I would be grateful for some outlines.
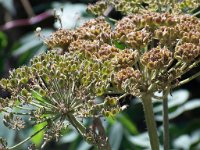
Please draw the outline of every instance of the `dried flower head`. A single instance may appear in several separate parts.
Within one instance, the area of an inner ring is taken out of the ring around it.
[[[177,46],[174,54],[176,59],[177,59],[184,62],[190,62],[194,60],[198,57],[200,56],[200,45],[198,46],[192,43],[184,43],[184,44]]]
[[[69,45],[67,51],[74,52],[78,51],[83,53],[83,55],[91,59],[96,59],[102,62],[109,61],[114,67],[114,76],[118,74],[121,70],[131,67],[135,70],[138,70],[141,74],[144,85],[137,86],[139,91],[146,89],[144,86],[150,87],[154,87],[153,91],[159,90],[163,82],[170,82],[167,84],[175,84],[174,80],[181,77],[186,72],[179,68],[185,64],[179,62],[187,62],[186,68],[193,64],[197,60],[199,59],[200,20],[196,18],[188,15],[178,15],[167,13],[162,13],[150,12],[144,11],[146,12],[131,14],[124,17],[119,21],[116,22],[115,27],[111,30],[111,25],[108,23],[101,17],[91,20],[75,30],[73,39]],[[113,85],[117,82],[112,82],[110,90],[116,91],[116,89],[112,87],[117,87],[120,85]],[[172,68],[178,70],[175,76],[170,75]],[[166,77],[162,77],[164,72],[169,72]],[[156,84],[155,86],[151,86],[152,83]],[[169,75],[171,80],[167,80]],[[171,65],[178,63],[179,65]],[[116,88],[120,90],[124,88]],[[122,85],[129,82],[124,82]],[[107,76],[103,76],[104,79]]]
[[[100,0],[94,5],[89,5],[88,7],[88,11],[91,12],[96,15],[103,15],[104,13],[107,9],[110,6],[114,7],[116,10],[121,12],[124,14],[130,14],[138,12],[144,12],[147,10],[153,11],[156,12],[156,11],[167,12],[171,11],[177,13],[182,13],[180,12],[188,13],[192,11],[193,9],[198,7],[199,5],[199,1],[197,0],[183,0],[181,1],[177,0],[171,1],[167,0],[163,1],[147,0],[133,0],[129,1],[125,0],[108,0],[110,1],[104,0]]]
[[[151,70],[152,69],[158,70],[161,69],[161,70],[166,68],[166,66],[167,68],[172,59],[172,51],[171,53],[168,49],[164,48],[162,49],[158,47],[156,48],[154,48],[147,52],[143,54],[143,57],[142,55],[140,62],[141,60],[141,63],[149,69]]]
[[[51,35],[50,38],[49,38],[44,41],[48,46],[50,49],[56,47],[61,47],[65,49],[67,49],[69,45],[73,40],[73,32],[65,29],[60,29],[58,30]]]
[[[31,60],[31,67],[24,66],[15,70],[11,71],[8,79],[2,79],[0,82],[2,87],[10,92],[11,97],[5,99],[1,98],[1,112],[4,112],[4,123],[7,127],[15,129],[20,129],[25,127],[25,124],[22,119],[18,117],[18,114],[28,115],[30,120],[35,124],[45,122],[47,123],[45,136],[47,141],[53,138],[59,139],[61,129],[66,126],[66,121],[73,125],[74,119],[96,116],[103,116],[105,111],[112,111],[116,109],[120,111],[120,107],[117,102],[110,107],[107,107],[107,103],[103,101],[101,103],[97,103],[95,99],[96,96],[100,96],[106,92],[109,84],[111,81],[111,75],[113,71],[113,68],[111,63],[107,61],[102,62],[96,59],[85,57],[84,53],[78,51],[71,53],[65,53],[63,56],[53,51],[44,54],[38,56]],[[54,127],[48,120],[59,121],[60,124],[55,123],[56,127]],[[20,108],[16,113],[14,110],[15,108]]]
[[[53,138],[59,139],[61,129],[66,126],[66,122],[73,125],[83,136],[89,143],[99,143],[95,140],[102,140],[102,135],[95,139],[93,137],[94,132],[86,128],[79,122],[79,118],[93,117],[94,118],[103,116],[112,117],[124,109],[119,104],[120,99],[128,94],[142,98],[145,93],[152,94],[155,92],[164,90],[166,87],[173,88],[186,82],[179,81],[183,75],[200,63],[200,22],[197,18],[187,15],[174,15],[167,13],[146,12],[132,14],[125,17],[118,21],[113,28],[103,17],[91,20],[75,30],[60,29],[52,34],[45,42],[50,49],[49,52],[39,55],[31,60],[31,65],[12,70],[9,77],[0,80],[0,84],[2,88],[10,92],[10,96],[5,98],[0,98],[0,111],[5,113],[4,121],[8,127],[18,129],[25,127],[26,123],[16,116],[25,113],[34,124],[45,122],[44,130],[46,130],[45,137],[47,141]],[[20,108],[17,113],[14,108]],[[119,7],[122,7],[119,1]],[[62,53],[58,52],[62,49]]]
[[[96,39],[96,40],[100,40],[101,42],[105,42],[109,41],[109,35],[111,31],[111,27],[109,23],[105,21],[106,20],[102,17],[97,17],[99,18],[93,19],[87,22],[82,26],[76,29],[75,31],[75,35],[77,39],[83,39],[90,40],[92,41]]]

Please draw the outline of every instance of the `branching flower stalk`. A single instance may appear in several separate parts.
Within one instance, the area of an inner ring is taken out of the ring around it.
[[[111,150],[109,142],[100,120],[103,117],[112,117],[124,110],[128,106],[121,106],[120,101],[127,95],[132,95],[140,98],[144,108],[145,118],[149,135],[152,150],[158,150],[160,145],[158,138],[155,119],[154,119],[152,98],[155,97],[155,92],[164,92],[164,97],[163,102],[165,110],[167,109],[167,95],[169,91],[176,87],[186,83],[198,76],[199,72],[187,79],[181,77],[200,63],[200,22],[198,18],[188,15],[143,11],[127,15],[120,20],[116,21],[113,28],[102,16],[91,20],[74,30],[60,29],[56,31],[49,37],[44,39],[44,43],[49,47],[49,51],[33,58],[30,65],[11,70],[9,78],[0,79],[1,87],[11,94],[7,97],[0,99],[0,110],[4,116],[4,124],[9,128],[19,130],[26,127],[26,123],[21,116],[26,114],[31,122],[35,125],[46,122],[47,128],[44,129],[44,145],[51,139],[59,140],[62,135],[62,131],[71,125],[79,132],[86,141],[100,149]],[[164,146],[168,149],[168,131],[165,130]],[[168,125],[167,111],[164,112],[164,125],[166,130]],[[89,126],[84,124],[81,120],[91,118],[93,121]],[[1,147],[8,149],[5,140],[1,140]],[[90,11],[96,7],[90,7]],[[156,97],[160,99],[163,97]]]

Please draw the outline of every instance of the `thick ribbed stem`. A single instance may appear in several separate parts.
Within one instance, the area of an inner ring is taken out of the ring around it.
[[[164,150],[169,150],[169,125],[168,110],[168,91],[164,91],[163,106],[163,138]]]
[[[142,99],[144,110],[145,118],[148,131],[151,147],[151,150],[159,150],[159,142],[157,132],[156,124],[153,111],[153,107],[151,97],[151,95],[143,95]]]

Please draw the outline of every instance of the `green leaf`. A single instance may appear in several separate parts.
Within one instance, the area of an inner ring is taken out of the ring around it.
[[[148,134],[149,133],[146,132],[142,133],[136,136],[128,135],[127,134],[127,139],[132,143],[135,145],[142,147],[147,149],[150,148],[150,144]]]
[[[7,39],[6,35],[2,32],[0,32],[0,49],[1,49],[7,46]]]
[[[24,36],[18,41],[15,44],[12,49],[12,51],[11,55],[14,57],[18,57],[18,61],[14,64],[16,65],[15,67],[23,65],[28,63],[31,58],[36,55],[40,54],[41,52],[45,52],[47,49],[43,44],[42,40],[35,36],[34,32],[30,33],[32,34],[28,34]],[[41,32],[42,36],[49,35],[51,30],[45,30]]]
[[[114,41],[114,45],[118,48],[122,50],[126,48],[126,46],[124,44],[117,41]]]
[[[200,99],[193,99],[195,100],[191,100],[184,104],[180,106],[176,109],[173,111],[169,113],[169,119],[173,119],[184,113],[184,112],[192,110],[200,107]],[[157,121],[161,121],[163,120],[162,115],[156,115],[155,117]]]
[[[32,90],[31,92],[34,99],[35,98],[37,100],[43,101],[47,101],[41,96],[43,95],[41,95],[36,91]]]
[[[84,141],[81,141],[77,148],[77,150],[88,150],[93,146]]]
[[[42,39],[40,40],[39,37],[36,36],[34,32],[30,32],[32,33],[29,33],[22,37],[19,42],[22,44],[27,44],[25,43],[30,42],[34,40],[36,41],[41,41],[41,44],[43,40]],[[51,29],[42,29],[41,32],[42,36],[47,37],[52,34],[53,30]]]
[[[0,0],[0,3],[12,14],[16,13],[15,12],[15,10],[13,0]]]
[[[168,95],[168,107],[169,109],[175,107],[177,107],[184,103],[188,100],[189,96],[189,92],[186,90],[179,90],[174,92],[173,91],[172,95]],[[160,102],[162,103],[154,107],[154,113],[162,112],[163,109],[162,102]]]
[[[120,122],[124,127],[125,128],[132,134],[138,134],[138,132],[137,128],[133,122],[131,122],[131,121],[128,117],[127,115],[123,114],[121,115],[120,116],[119,114],[118,119]]]
[[[36,146],[40,146],[43,140],[44,136],[44,130],[42,130],[42,131],[35,135],[31,140]],[[46,124],[46,122],[43,123],[35,125],[32,129],[33,129],[33,134],[43,128]]]
[[[109,124],[113,125],[117,122],[116,121],[113,117],[106,117],[106,121],[107,120]]]
[[[82,4],[77,4],[65,3],[63,6],[63,3],[55,2],[54,2],[52,7],[55,9],[57,9],[57,15],[59,12],[60,17],[62,21],[62,27],[64,28],[71,29],[81,25],[85,22],[92,18],[90,17],[85,15],[86,10],[87,6],[88,5]],[[58,20],[55,24],[56,29],[57,28],[61,28],[59,27],[61,26],[59,21]],[[77,19],[77,15],[78,13],[80,17],[78,18],[80,19]],[[60,10],[61,8],[63,9],[62,11]]]
[[[120,146],[123,135],[123,129],[122,125],[118,122],[116,122],[111,128],[110,134],[109,136],[111,148],[114,150],[118,150]]]
[[[6,139],[7,139],[8,145],[8,146],[13,145],[14,145],[14,141],[16,132],[13,130],[11,130],[4,126],[2,120],[3,122],[3,116],[4,115],[0,114],[0,137],[2,137]]]
[[[72,130],[72,131],[63,136],[62,137],[59,141],[60,144],[68,143],[72,142],[77,139],[77,138],[79,134],[77,132]]]
[[[40,41],[39,41],[34,40],[30,41],[27,43],[22,44],[22,46],[15,50],[12,55],[15,57],[16,57],[23,54],[24,53],[28,52],[29,51],[33,50],[34,47],[41,46],[42,42]]]
[[[174,140],[173,145],[174,148],[177,149],[189,150],[193,144],[194,144],[200,141],[200,130],[197,130],[195,131],[190,135],[185,134],[180,136]]]

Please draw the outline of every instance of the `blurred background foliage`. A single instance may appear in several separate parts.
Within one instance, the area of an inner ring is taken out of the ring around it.
[[[64,28],[72,29],[93,17],[86,12],[87,4],[96,2],[93,0],[73,0],[69,1],[65,0],[56,1],[52,0],[0,0],[0,77],[6,77],[11,69],[24,65],[28,65],[29,61],[32,57],[48,50],[47,48],[43,43],[42,39],[61,26],[56,15],[60,15],[62,22]],[[200,91],[200,78],[198,78],[173,92],[169,96],[170,140],[170,144],[173,149],[187,150],[200,149]],[[149,147],[148,137],[144,120],[143,109],[140,101],[132,97],[124,99],[124,103],[130,104],[129,109],[125,110],[122,114],[117,115],[115,119],[111,118],[102,119],[104,125],[107,130],[107,133],[113,150],[139,150],[147,148]],[[63,131],[63,136],[59,142],[52,141],[45,146],[44,149],[53,150],[84,150],[95,149],[90,145],[83,141],[81,137],[73,128],[69,127],[67,130]],[[32,127],[24,129],[23,132],[18,132],[7,129],[3,124],[3,119],[0,115],[0,136],[6,138],[9,146],[16,144],[35,131],[41,128],[42,124]],[[162,107],[161,102],[155,100],[155,108],[154,106],[155,115],[159,129],[160,140],[162,141],[162,112],[161,114]],[[38,146],[42,143],[43,137],[42,133],[34,137],[30,142],[25,145],[23,149],[32,143]],[[112,11],[111,16],[116,19],[122,18],[120,12]],[[38,35],[35,31],[36,27],[42,27],[42,35]],[[5,96],[8,94],[0,89],[1,96]],[[192,12],[196,13],[200,11],[200,6]],[[54,13],[53,9],[61,10],[56,12],[57,14]],[[200,69],[198,66],[196,69]]]

